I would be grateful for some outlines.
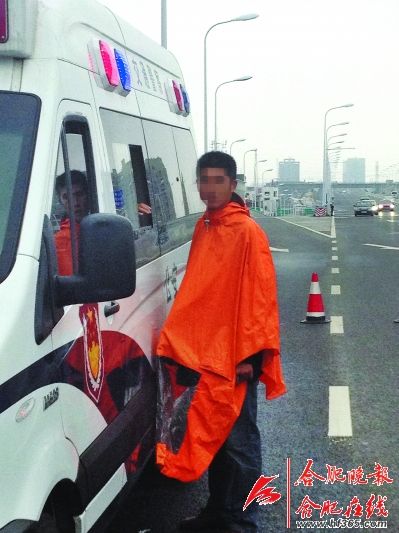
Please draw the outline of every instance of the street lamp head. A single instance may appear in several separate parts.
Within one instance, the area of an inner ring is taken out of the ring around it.
[[[230,156],[232,152],[232,148],[235,143],[237,143],[246,141],[245,137],[240,139],[234,140],[235,141],[231,142],[230,147]]]
[[[341,140],[342,141],[336,141],[329,144],[329,146],[336,144],[341,144],[345,142]]]
[[[341,107],[345,107],[345,108],[354,106],[354,104],[352,103],[348,104],[346,104]]]
[[[246,81],[252,79],[253,76],[243,76],[238,78],[237,78],[231,81],[239,82],[237,81]]]
[[[259,17],[259,15],[257,14],[245,14],[234,18],[230,20],[233,21],[246,21],[254,19]]]
[[[220,25],[235,21],[245,21],[254,19],[258,17],[258,14],[245,14],[234,18],[218,22],[214,24],[209,28],[205,34],[204,39],[204,152],[207,152],[208,148],[208,135],[207,126],[208,122],[207,111],[207,58],[206,45],[207,37],[210,31],[214,28]],[[217,143],[216,134],[215,136],[215,146]]]

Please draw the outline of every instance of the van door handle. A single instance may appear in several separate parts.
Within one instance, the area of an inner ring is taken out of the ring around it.
[[[104,306],[104,313],[105,317],[111,316],[112,315],[116,313],[120,310],[120,304],[117,302],[112,301]]]

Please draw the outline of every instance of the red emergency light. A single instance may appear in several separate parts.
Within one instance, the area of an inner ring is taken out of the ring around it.
[[[101,40],[99,42],[100,51],[102,59],[105,72],[109,85],[115,87],[119,85],[119,81],[118,70],[115,58],[113,51],[109,45],[105,41]]]
[[[0,43],[4,43],[7,42],[8,38],[8,0],[0,0]]]

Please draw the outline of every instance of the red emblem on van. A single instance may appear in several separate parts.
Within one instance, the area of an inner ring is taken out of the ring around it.
[[[83,304],[79,310],[79,315],[84,331],[83,340],[84,348],[85,374],[86,386],[91,397],[98,403],[104,379],[104,365],[103,348],[99,323],[98,304]]]

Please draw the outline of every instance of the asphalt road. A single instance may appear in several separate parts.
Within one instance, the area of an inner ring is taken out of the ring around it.
[[[342,522],[341,531],[368,526],[367,520],[385,520],[389,531],[399,531],[399,505],[397,499],[399,434],[398,395],[399,357],[398,349],[399,325],[392,321],[399,316],[398,266],[399,262],[399,215],[386,213],[373,217],[354,217],[352,206],[359,191],[351,194],[336,193],[334,218],[336,238],[332,238],[329,223],[312,220],[310,228],[305,229],[299,219],[286,219],[296,224],[273,218],[262,217],[257,220],[268,234],[271,246],[279,250],[273,253],[278,278],[282,351],[282,357],[288,392],[284,397],[270,402],[265,400],[263,386],[259,387],[259,422],[263,443],[263,475],[279,475],[273,484],[282,497],[277,503],[260,507],[262,533],[272,533],[300,529],[299,520],[327,520],[332,530],[332,519],[339,520],[347,508],[349,518],[362,520],[356,525]],[[150,467],[127,499],[106,533],[173,533],[182,518],[197,512],[207,498],[206,477],[195,483],[186,485],[164,478]],[[305,315],[312,271],[318,273],[326,315],[332,322],[324,324],[300,324]],[[309,460],[313,461],[312,471],[328,480],[313,478],[313,486],[297,483]],[[320,516],[320,506],[328,506],[328,502],[338,502],[329,509],[342,513]],[[307,498],[311,500],[310,516],[302,516],[298,510]],[[314,531],[324,531],[327,525],[309,524]],[[382,466],[382,480],[377,474]]]

